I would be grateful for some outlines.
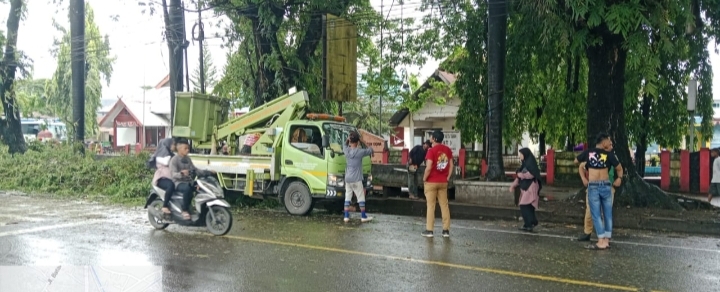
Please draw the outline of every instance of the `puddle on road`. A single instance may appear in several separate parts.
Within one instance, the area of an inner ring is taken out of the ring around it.
[[[32,265],[41,266],[52,266],[66,263],[64,247],[60,241],[49,238],[43,238],[36,236],[24,236],[19,237],[23,242],[18,245],[18,252],[24,254],[27,258],[26,262],[32,263]]]
[[[98,260],[96,264],[100,266],[155,266],[149,260],[146,255],[141,253],[125,250],[100,250],[98,256]]]

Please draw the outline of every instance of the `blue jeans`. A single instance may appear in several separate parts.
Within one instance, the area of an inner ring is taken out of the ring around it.
[[[611,183],[608,181],[591,181],[588,185],[588,200],[593,224],[598,238],[611,238],[612,232],[612,208],[613,202],[612,198]]]

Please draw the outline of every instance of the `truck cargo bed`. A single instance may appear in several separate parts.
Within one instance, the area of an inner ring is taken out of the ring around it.
[[[398,188],[408,187],[408,173],[407,166],[403,164],[373,164],[371,172],[373,185],[378,186]],[[416,176],[418,185],[421,189],[423,185],[422,177],[423,178],[422,174],[425,170],[425,166],[420,166],[416,171],[420,174]],[[454,188],[453,180],[456,176],[455,174],[449,183],[449,188]]]

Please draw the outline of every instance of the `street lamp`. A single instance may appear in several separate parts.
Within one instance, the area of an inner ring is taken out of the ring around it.
[[[689,113],[690,118],[689,133],[689,145],[688,150],[693,152],[695,148],[694,140],[695,120],[694,112],[696,108],[697,90],[697,80],[693,77],[689,82],[688,86],[688,90],[687,109]]]

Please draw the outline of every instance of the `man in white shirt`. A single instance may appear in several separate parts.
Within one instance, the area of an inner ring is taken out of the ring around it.
[[[720,154],[720,148],[716,148],[711,150],[711,157],[714,159],[712,165],[712,176],[710,190],[708,197],[708,202],[712,201],[713,196],[720,196],[720,159],[717,158]]]

